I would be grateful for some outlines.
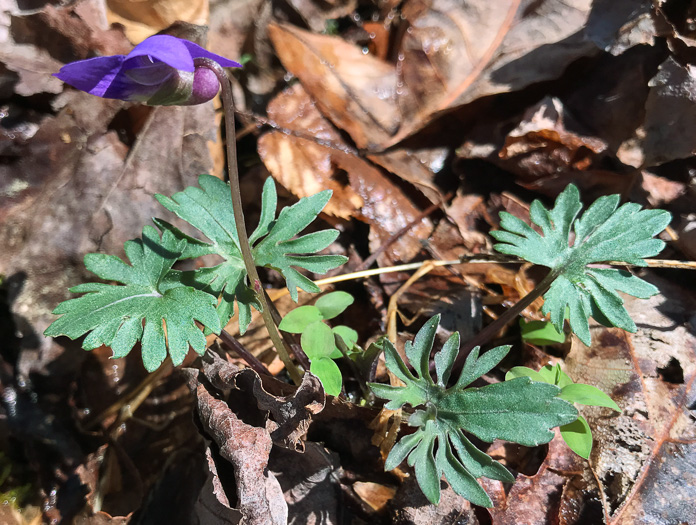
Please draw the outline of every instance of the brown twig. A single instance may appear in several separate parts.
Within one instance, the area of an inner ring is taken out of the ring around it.
[[[259,374],[266,375],[272,375],[263,363],[260,361],[252,354],[234,337],[224,329],[220,333],[219,338],[223,346],[239,355],[251,368]]]

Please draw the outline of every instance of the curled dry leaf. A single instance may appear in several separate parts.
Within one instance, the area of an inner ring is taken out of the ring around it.
[[[567,110],[560,99],[553,97],[545,97],[540,102],[526,110],[513,129],[503,136],[498,133],[499,127],[483,131],[482,136],[489,135],[483,145],[476,137],[466,142],[456,152],[462,158],[475,158],[484,156],[502,168],[515,174],[522,185],[539,185],[545,179],[567,172],[587,170],[608,147],[605,141],[589,135]]]
[[[579,125],[565,109],[561,101],[554,97],[547,97],[527,110],[518,126],[507,134],[504,144],[498,154],[503,167],[519,175],[526,182],[550,176],[562,171],[580,171],[589,168],[597,155],[606,149],[607,144],[600,139],[578,132]]]
[[[265,390],[260,377],[251,369],[239,369],[210,352],[204,362],[203,375],[217,389],[222,392],[228,392],[234,388],[244,392],[264,415],[264,419],[275,444],[295,450],[302,450],[303,446],[301,440],[309,424],[311,417],[323,410],[325,400],[321,382],[310,373],[306,373],[300,386],[290,395],[283,397],[273,395]],[[284,386],[278,380],[269,379],[276,386]]]
[[[237,496],[236,506],[243,516],[245,524],[283,524],[287,522],[288,509],[279,484],[274,475],[268,471],[268,462],[272,444],[271,436],[265,428],[250,425],[242,421],[234,412],[228,403],[219,396],[230,393],[235,374],[240,370],[218,357],[208,359],[202,372],[192,369],[186,369],[190,387],[196,398],[196,410],[204,429],[218,445],[221,456],[230,462],[234,468]],[[206,385],[212,383],[213,391],[209,391]]]
[[[270,418],[266,425],[274,444],[299,451],[304,451],[304,437],[311,421],[311,417],[323,410],[325,401],[322,385],[319,379],[311,373],[305,373],[301,384],[293,394],[285,397],[277,397],[264,390],[260,376],[249,368],[235,376],[235,385],[242,390],[251,392],[259,409],[270,413]]]
[[[526,188],[552,196],[558,195],[570,183],[575,183],[586,193],[601,195],[608,193],[622,193],[629,189],[633,182],[632,178],[620,173],[598,168],[605,156],[609,154],[607,142],[587,130],[566,107],[562,101],[555,97],[548,96],[526,110],[523,115],[503,122],[486,123],[474,130],[469,138],[457,150],[457,155],[462,159],[483,158],[516,176],[516,182]],[[516,126],[504,135],[501,131],[511,125]]]

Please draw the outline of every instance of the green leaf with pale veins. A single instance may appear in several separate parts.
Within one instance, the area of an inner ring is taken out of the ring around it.
[[[541,228],[541,234],[521,220],[506,212],[501,212],[500,230],[490,233],[499,243],[494,246],[499,252],[517,256],[532,263],[548,267],[558,275],[544,296],[543,313],[548,314],[557,331],[562,333],[566,310],[569,309],[569,324],[574,333],[589,347],[591,340],[588,320],[590,316],[606,326],[615,326],[633,333],[636,327],[624,307],[619,291],[640,298],[646,298],[658,293],[657,288],[624,270],[595,268],[587,265],[612,261],[645,266],[644,258],[657,255],[664,246],[664,242],[654,237],[664,230],[671,220],[670,214],[663,210],[645,210],[633,202],[619,206],[619,195],[601,196],[579,217],[582,207],[578,190],[572,183],[558,197],[553,208],[549,211],[537,200],[530,206],[530,221]]]
[[[170,231],[180,239],[188,241],[182,258],[196,257],[208,254],[217,254],[225,260],[216,266],[172,275],[169,280],[179,281],[215,295],[220,301],[217,309],[221,325],[225,325],[234,313],[234,301],[238,303],[240,332],[245,332],[251,320],[251,305],[258,310],[262,308],[249,285],[236,230],[229,185],[212,175],[200,175],[199,187],[189,187],[169,198],[161,195],[155,196],[163,206],[202,232],[210,242],[193,239],[163,220],[154,220],[160,229]],[[327,191],[302,199],[293,206],[281,210],[280,216],[276,219],[277,196],[273,180],[268,178],[263,187],[261,216],[257,228],[249,237],[255,264],[275,269],[283,275],[293,300],[297,301],[297,286],[308,292],[318,292],[319,288],[295,268],[300,268],[317,273],[324,273],[343,264],[348,259],[338,255],[311,255],[329,246],[338,235],[338,230],[325,230],[294,238],[316,218],[331,197],[331,192]]]
[[[455,492],[476,504],[490,507],[493,503],[475,479],[483,476],[510,483],[514,479],[506,469],[472,444],[463,433],[468,432],[487,442],[499,438],[530,446],[548,442],[553,438],[552,428],[572,423],[578,416],[576,409],[560,397],[561,389],[556,386],[532,381],[523,374],[511,381],[493,384],[480,388],[465,388],[471,383],[498,365],[511,347],[498,347],[481,355],[476,347],[467,358],[459,378],[453,387],[446,388],[459,348],[459,335],[454,334],[434,357],[437,383],[432,380],[429,369],[430,355],[440,317],[436,316],[426,322],[413,341],[405,344],[405,352],[416,374],[410,371],[389,340],[384,341],[386,367],[406,385],[400,387],[373,383],[369,386],[377,396],[387,400],[386,409],[397,409],[406,404],[418,409],[409,417],[408,424],[419,428],[416,432],[401,439],[392,449],[385,463],[385,469],[391,470],[408,458],[409,465],[414,466],[418,483],[430,501],[436,505],[440,498],[439,480],[443,474]]]
[[[124,248],[131,265],[114,256],[101,254],[89,254],[85,256],[85,265],[88,270],[105,280],[123,283],[119,285],[99,283],[82,284],[72,288],[72,292],[86,295],[63,302],[53,312],[61,316],[46,329],[45,336],[67,336],[73,340],[87,333],[82,347],[90,351],[103,345],[111,347],[115,357],[123,357],[129,353],[137,341],[141,341],[142,358],[146,369],[151,372],[158,368],[169,352],[175,366],[181,364],[191,345],[200,355],[205,351],[206,343],[204,335],[194,322],[198,321],[214,333],[220,333],[221,327],[215,308],[215,297],[189,286],[173,285],[165,279],[173,264],[183,253],[186,243],[177,239],[171,232],[165,231],[161,239],[154,227],[146,226],[141,238],[125,242]]]

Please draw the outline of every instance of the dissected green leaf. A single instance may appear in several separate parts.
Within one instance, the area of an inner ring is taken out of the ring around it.
[[[354,302],[353,296],[346,292],[340,291],[335,291],[322,296],[315,302],[315,306],[320,310],[322,315],[325,320],[332,319],[340,314],[349,306]]]
[[[568,403],[558,397],[559,389],[553,385],[533,382],[528,378],[519,378],[501,383],[497,383],[476,389],[456,390],[443,396],[438,405],[442,418],[488,442],[498,439],[516,442],[526,446],[534,446],[550,441],[554,434],[550,429],[571,422],[577,418],[577,411]]]
[[[665,210],[644,210],[636,203],[627,203],[619,207],[619,195],[601,196],[578,218],[582,206],[577,188],[571,184],[558,196],[553,209],[548,210],[536,199],[530,207],[530,220],[542,229],[542,235],[521,220],[506,212],[501,212],[500,230],[490,233],[499,243],[494,246],[499,252],[517,256],[532,263],[549,267],[558,275],[544,296],[543,313],[548,314],[557,331],[562,333],[565,315],[568,308],[570,328],[588,347],[591,342],[588,320],[590,316],[605,325],[618,327],[633,332],[637,328],[625,309],[619,291],[641,298],[647,298],[658,292],[656,287],[623,270],[592,268],[589,264],[616,261],[645,266],[644,258],[656,255],[664,248],[664,242],[653,238],[669,224],[671,217]]]
[[[171,232],[165,231],[161,239],[154,227],[146,226],[143,230],[142,238],[125,242],[124,247],[131,266],[114,256],[101,254],[89,254],[85,256],[85,265],[88,270],[104,280],[115,281],[123,285],[96,283],[83,284],[70,289],[75,293],[85,293],[81,297],[63,302],[53,312],[62,316],[46,329],[45,336],[63,335],[73,339],[88,333],[82,347],[89,350],[105,345],[113,349],[114,357],[123,357],[129,353],[137,341],[141,341],[143,362],[148,372],[157,369],[169,352],[174,365],[181,364],[191,345],[200,355],[205,351],[206,343],[204,335],[194,322],[200,322],[215,333],[220,333],[221,327],[215,309],[216,299],[209,294],[178,283],[174,286],[163,278],[185,249],[185,242],[177,240]]]
[[[291,311],[283,318],[278,326],[282,330],[291,333],[302,333],[310,325],[323,319],[322,315],[319,309],[314,306],[309,305],[305,305],[296,308]]]
[[[579,416],[577,420],[561,427],[560,428],[561,435],[568,446],[577,454],[585,459],[589,458],[592,449],[593,439],[589,425],[583,416]]]
[[[327,190],[314,195],[303,198],[294,205],[282,209],[276,221],[272,223],[269,232],[252,248],[256,265],[272,268],[280,272],[284,277],[291,296],[295,302],[298,298],[297,287],[309,292],[318,293],[319,289],[312,281],[297,271],[295,267],[303,268],[311,272],[322,274],[345,263],[347,258],[340,255],[299,255],[303,254],[313,254],[328,247],[338,236],[338,230],[324,230],[293,238],[314,221],[330,199],[332,192]],[[275,187],[272,182],[263,186],[265,192],[267,187],[275,193]]]
[[[234,313],[233,306],[235,299],[239,307],[240,333],[245,332],[251,320],[251,305],[260,310],[261,306],[248,282],[235,225],[229,185],[212,175],[200,175],[199,187],[189,187],[171,197],[155,195],[159,202],[166,208],[201,231],[211,241],[209,243],[191,238],[165,221],[156,220],[157,227],[171,232],[178,238],[188,242],[181,258],[190,258],[208,254],[218,254],[225,261],[214,267],[174,275],[171,280],[181,281],[213,294],[220,299],[218,310],[221,325],[225,325]],[[295,266],[317,273],[323,273],[344,263],[347,258],[336,255],[309,255],[328,247],[338,235],[338,230],[325,230],[292,239],[315,219],[332,194],[328,191],[302,199],[293,206],[281,210],[280,216],[275,220],[277,201],[275,186],[270,177],[263,186],[261,218],[259,224],[249,238],[256,266],[264,266],[278,270],[284,277],[293,300],[297,301],[297,286],[308,292],[319,292],[318,287],[309,279],[298,272]]]
[[[467,358],[459,379],[453,387],[446,388],[459,345],[459,336],[452,336],[434,358],[438,382],[433,381],[429,371],[429,362],[439,318],[435,316],[425,323],[412,342],[405,343],[405,352],[416,373],[411,372],[388,340],[384,340],[385,361],[389,370],[406,384],[402,387],[379,384],[369,384],[376,396],[389,400],[384,407],[395,410],[406,404],[420,408],[411,415],[407,424],[418,427],[416,433],[407,436],[394,446],[385,463],[385,469],[394,468],[407,457],[409,465],[415,466],[417,480],[427,498],[435,504],[440,500],[439,479],[444,474],[455,492],[479,505],[491,506],[491,501],[474,479],[483,476],[510,482],[513,478],[507,470],[473,445],[464,435],[464,430],[488,442],[500,438],[530,446],[550,441],[554,435],[552,428],[570,423],[577,419],[577,412],[573,406],[559,397],[560,388],[541,382],[533,382],[527,377],[518,377],[510,381],[493,384],[480,388],[465,388],[472,382],[495,367],[507,354],[510,347],[498,347],[479,356],[479,349],[475,348]]]

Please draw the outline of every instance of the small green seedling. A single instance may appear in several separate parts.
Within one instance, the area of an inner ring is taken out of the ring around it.
[[[320,379],[327,393],[336,396],[340,394],[342,386],[342,376],[339,368],[333,360],[344,356],[336,344],[336,336],[340,337],[347,348],[352,350],[357,342],[358,336],[356,331],[346,326],[341,325],[331,328],[324,321],[334,318],[343,312],[354,300],[350,294],[341,291],[337,291],[325,295],[319,298],[314,305],[307,305],[298,307],[285,316],[279,325],[279,329],[291,333],[301,334],[301,347],[311,362],[310,371]]]
[[[537,372],[527,367],[514,367],[506,375],[506,382],[520,377],[528,377],[534,381],[555,385],[562,389],[559,397],[569,402],[590,406],[607,407],[620,412],[618,405],[605,393],[594,386],[574,383],[570,377],[561,370],[560,365],[547,365]],[[580,415],[577,420],[560,427],[561,435],[568,446],[577,454],[584,458],[588,459],[592,449],[593,440],[590,428],[584,417]]]

